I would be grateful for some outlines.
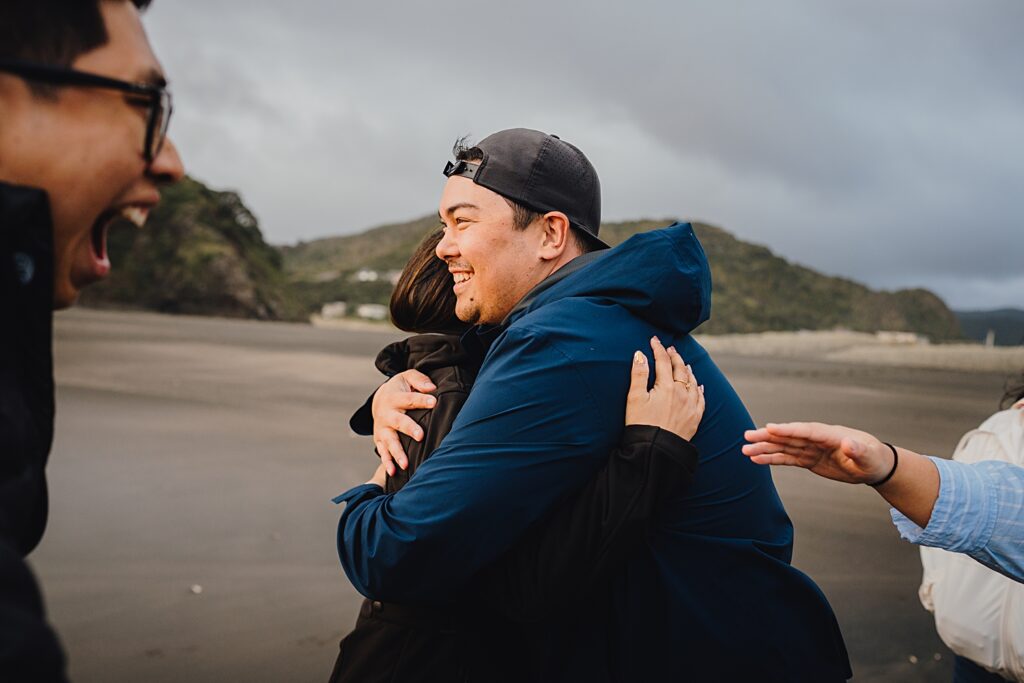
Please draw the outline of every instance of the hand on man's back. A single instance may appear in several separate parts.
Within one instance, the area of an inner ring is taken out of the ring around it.
[[[428,394],[437,388],[427,375],[411,368],[394,376],[378,388],[372,400],[373,432],[374,444],[383,464],[389,475],[395,475],[396,465],[405,470],[408,466],[408,459],[400,442],[399,433],[404,434],[417,441],[423,439],[423,430],[415,421],[406,414],[409,410],[433,408],[436,403],[436,398]]]

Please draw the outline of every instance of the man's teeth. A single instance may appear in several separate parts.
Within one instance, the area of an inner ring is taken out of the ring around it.
[[[126,206],[121,209],[119,213],[124,218],[135,225],[136,227],[141,228],[145,225],[149,213],[147,209],[137,206]]]
[[[459,273],[453,273],[454,284],[459,284],[469,280],[474,276],[470,273],[466,273],[458,272]]]

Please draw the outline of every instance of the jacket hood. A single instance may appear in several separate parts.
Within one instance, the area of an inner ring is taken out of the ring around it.
[[[435,333],[433,334],[421,334],[390,344],[380,351],[376,359],[376,366],[384,375],[391,376],[409,369],[415,369],[426,374],[440,368],[462,365],[467,357],[463,349],[458,335]]]
[[[633,314],[659,328],[678,336],[687,335],[709,318],[712,290],[710,269],[705,253],[689,223],[676,223],[666,228],[638,234],[612,249],[587,254],[574,260],[535,287],[513,310],[505,321],[510,324],[532,311],[553,301],[568,298],[604,299],[625,307]]]

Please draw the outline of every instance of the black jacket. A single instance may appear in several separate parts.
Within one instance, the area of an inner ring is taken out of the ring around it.
[[[555,612],[565,613],[594,593],[643,536],[645,526],[667,495],[687,488],[697,464],[696,449],[676,435],[651,426],[629,425],[603,468],[576,495],[562,502],[550,515],[529,530],[508,553],[477,576],[459,604],[446,609],[365,601],[354,631],[343,641],[332,681],[529,680],[531,663],[517,660],[523,654],[517,643],[518,630]],[[436,386],[437,405],[431,410],[410,411],[409,415],[425,430],[420,443],[402,435],[402,445],[410,459],[408,469],[388,478],[385,489],[389,493],[399,490],[446,436],[466,399],[480,362],[464,350],[457,336],[433,334],[415,336],[387,347],[377,356],[377,368],[388,377],[413,367],[429,376]],[[362,408],[351,424],[359,431],[366,431],[368,414]]]
[[[53,438],[54,392],[52,365],[53,249],[49,204],[43,191],[0,184],[0,334],[0,681],[65,681],[64,657],[55,635],[45,621],[42,600],[36,581],[22,558],[38,544],[47,520],[47,492],[44,470]]]

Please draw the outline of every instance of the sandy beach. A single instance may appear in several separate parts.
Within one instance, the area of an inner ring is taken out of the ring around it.
[[[46,538],[30,559],[42,580],[50,614],[68,650],[72,679],[79,682],[324,681],[331,670],[337,642],[353,623],[359,598],[344,576],[333,547],[338,512],[330,497],[369,477],[376,463],[369,440],[350,434],[347,417],[380,381],[371,361],[380,347],[402,335],[385,327],[332,327],[78,310],[58,314],[56,324],[57,434],[50,462],[51,514]],[[850,423],[922,452],[948,456],[960,435],[995,410],[1007,373],[1024,366],[1024,350],[1014,349],[988,356],[978,347],[903,348],[866,338],[753,336],[702,338],[759,422],[799,419]],[[795,564],[815,579],[832,602],[845,635],[857,681],[949,681],[950,657],[917,599],[920,569],[916,547],[900,542],[883,504],[869,488],[833,484],[802,471],[777,470],[774,477],[796,528]]]

